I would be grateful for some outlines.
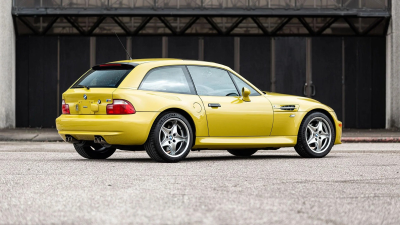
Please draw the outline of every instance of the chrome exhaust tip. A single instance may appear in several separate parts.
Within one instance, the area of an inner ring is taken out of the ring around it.
[[[70,135],[66,135],[65,137],[65,141],[69,143],[76,144],[82,143],[83,142],[76,139]]]
[[[94,143],[101,144],[101,137],[99,136],[95,136],[94,141]]]
[[[94,141],[94,143],[100,144],[106,147],[108,147],[112,145],[108,144],[102,136],[95,136]]]

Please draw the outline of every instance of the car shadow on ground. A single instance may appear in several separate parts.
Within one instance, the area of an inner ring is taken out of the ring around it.
[[[188,162],[215,161],[241,161],[245,160],[249,161],[254,160],[279,160],[294,159],[309,160],[313,160],[311,159],[303,158],[299,156],[295,155],[254,155],[250,157],[245,157],[229,156],[225,155],[221,156],[189,156],[188,157],[179,162],[180,163]],[[151,163],[159,163],[149,158],[142,158],[144,157],[136,158],[131,157],[127,158],[110,158],[102,160],[88,160],[94,162],[130,162]],[[89,161],[86,159],[69,159],[72,161]],[[339,157],[337,156],[328,156],[324,158]]]

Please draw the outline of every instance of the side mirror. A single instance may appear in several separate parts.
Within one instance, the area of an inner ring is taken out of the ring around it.
[[[251,101],[249,97],[249,96],[251,92],[250,90],[245,87],[243,87],[242,90],[242,97],[243,101],[248,102],[250,102]]]

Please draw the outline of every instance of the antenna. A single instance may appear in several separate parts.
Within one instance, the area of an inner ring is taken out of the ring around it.
[[[118,36],[116,32],[114,32],[120,43],[127,54],[129,57],[131,61],[132,59],[125,47],[122,43]]]

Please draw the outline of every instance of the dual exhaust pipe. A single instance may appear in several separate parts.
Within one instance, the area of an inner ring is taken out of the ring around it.
[[[95,136],[94,141],[94,143],[105,145],[109,145],[108,144],[102,136]]]
[[[85,141],[81,141],[76,139],[70,135],[66,135],[65,138],[66,136],[66,142],[74,144],[80,144],[84,142]],[[94,141],[94,143],[99,144],[105,145],[109,145],[102,136],[95,136]]]
[[[82,142],[83,141],[80,141],[76,139],[70,135],[66,135],[65,138],[66,136],[66,142],[74,144],[78,144]]]

